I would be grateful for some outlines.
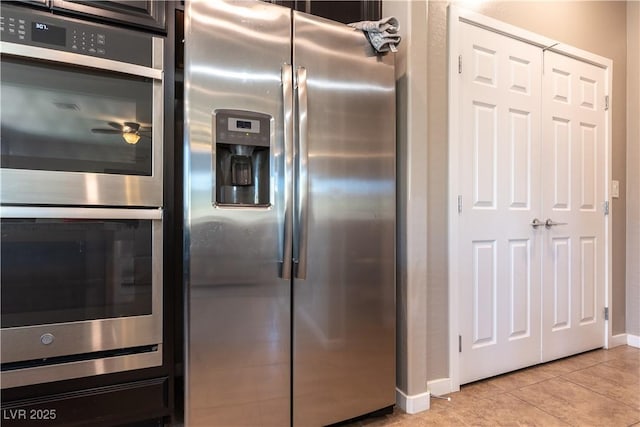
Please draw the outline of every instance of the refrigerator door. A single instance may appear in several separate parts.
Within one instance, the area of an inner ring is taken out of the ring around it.
[[[395,94],[394,59],[392,55],[376,56],[363,34],[346,26],[294,11],[294,67],[297,79],[296,167],[298,171],[296,226],[293,255],[298,259],[293,286],[293,425],[298,426],[321,426],[358,416],[395,404]]]
[[[185,43],[185,277],[187,285],[186,390],[185,416],[187,426],[268,425],[290,425],[290,281],[283,272],[286,195],[291,192],[285,188],[285,165],[292,160],[285,155],[284,115],[291,116],[292,99],[291,78],[286,83],[281,81],[291,54],[291,10],[259,2],[190,1],[186,4]],[[246,195],[260,184],[255,199]],[[222,192],[215,186],[226,184]]]

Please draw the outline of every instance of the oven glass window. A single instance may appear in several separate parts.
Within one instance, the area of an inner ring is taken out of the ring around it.
[[[10,219],[2,219],[0,256],[1,323],[2,328],[141,315],[152,314],[152,220]]]
[[[152,148],[151,131],[153,92],[153,79],[120,74],[3,57],[1,78],[1,168],[74,172],[92,172],[97,173],[152,176]]]

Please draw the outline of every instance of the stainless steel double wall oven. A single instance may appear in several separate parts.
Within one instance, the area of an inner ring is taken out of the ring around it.
[[[48,12],[2,4],[0,25],[1,81],[0,182],[1,250],[1,385],[5,388],[162,365],[162,251],[163,39],[148,34],[55,15]]]

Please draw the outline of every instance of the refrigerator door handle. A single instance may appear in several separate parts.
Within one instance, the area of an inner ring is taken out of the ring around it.
[[[283,153],[284,157],[284,189],[283,193],[284,201],[284,215],[283,250],[281,266],[281,277],[288,281],[291,277],[293,236],[292,191],[292,186],[293,158],[292,151],[293,147],[292,143],[293,137],[293,69],[291,65],[284,63],[281,68],[281,79],[283,102],[283,135],[284,149]]]
[[[307,70],[303,67],[298,67],[296,71],[297,100],[298,112],[297,122],[298,126],[298,139],[297,156],[298,174],[297,178],[298,228],[298,244],[297,265],[295,278],[302,279],[306,279],[307,273],[307,256],[309,203],[308,196],[308,115]]]

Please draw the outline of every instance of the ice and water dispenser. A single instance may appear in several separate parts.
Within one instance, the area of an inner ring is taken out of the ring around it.
[[[270,150],[271,116],[261,113],[236,110],[216,110],[214,114],[216,123],[215,130],[216,181],[215,200],[217,206],[270,206],[270,163],[271,155]]]

